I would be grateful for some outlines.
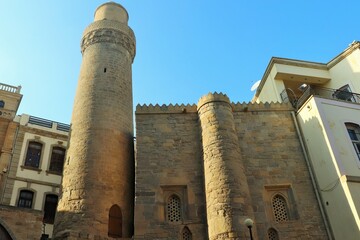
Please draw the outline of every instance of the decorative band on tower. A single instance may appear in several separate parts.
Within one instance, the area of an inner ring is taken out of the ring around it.
[[[90,31],[86,31],[82,39],[81,44],[81,54],[85,51],[88,46],[97,43],[109,43],[118,44],[120,45],[128,51],[131,56],[132,60],[134,59],[135,55],[135,39],[133,35],[134,34],[124,33],[123,31],[114,28],[113,23],[112,25],[110,21],[110,24],[105,24],[110,26],[102,26],[102,28],[98,29],[94,29]]]

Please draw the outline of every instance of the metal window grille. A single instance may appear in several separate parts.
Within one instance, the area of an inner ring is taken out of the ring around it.
[[[273,197],[272,205],[275,217],[275,221],[278,222],[282,222],[287,221],[289,220],[289,216],[287,207],[286,200],[282,197],[283,196],[277,195]]]
[[[175,195],[173,195],[169,197],[167,205],[167,211],[168,221],[173,222],[180,222],[182,218],[181,209],[181,202],[179,197]]]
[[[190,230],[189,231],[188,227],[186,227],[183,229],[182,236],[182,240],[192,240],[192,234]]]
[[[271,227],[268,231],[268,239],[271,240],[279,240],[279,238],[278,234],[276,230],[272,228]]]

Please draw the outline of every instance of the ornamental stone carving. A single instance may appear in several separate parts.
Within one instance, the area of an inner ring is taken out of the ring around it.
[[[86,49],[89,46],[96,43],[109,43],[118,44],[123,47],[128,51],[131,56],[133,61],[135,54],[135,41],[131,38],[121,31],[115,29],[107,28],[103,28],[99,29],[96,29],[89,32],[84,35],[81,42],[81,53],[83,53]]]

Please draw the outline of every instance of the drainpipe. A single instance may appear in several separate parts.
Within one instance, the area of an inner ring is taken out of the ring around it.
[[[295,125],[296,131],[299,137],[300,142],[303,153],[310,176],[311,180],[311,181],[315,191],[316,199],[317,199],[321,214],[324,221],[326,231],[329,238],[329,240],[333,240],[334,238],[328,219],[326,212],[325,212],[321,195],[319,193],[319,189],[318,184],[314,175],[313,167],[310,160],[310,156],[309,155],[306,147],[304,143],[304,137],[300,128],[297,121],[294,111],[291,111],[291,115],[293,119]]]

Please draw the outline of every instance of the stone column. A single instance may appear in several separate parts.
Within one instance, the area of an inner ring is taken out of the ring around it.
[[[203,96],[198,103],[198,112],[201,125],[203,150],[206,199],[208,234],[210,240],[221,239],[240,239],[240,237],[245,235],[240,232],[248,231],[245,227],[243,221],[248,215],[249,191],[240,152],[238,138],[236,133],[232,108],[226,95],[214,93]]]
[[[131,66],[135,55],[135,39],[133,31],[128,27],[128,13],[122,6],[113,2],[102,4],[95,12],[94,22],[88,26],[84,32],[81,43],[81,51],[83,56],[77,90],[74,103],[69,144],[65,161],[62,185],[62,194],[58,206],[54,230],[55,239],[104,239],[108,237],[109,211],[112,206],[117,205],[121,211],[121,217],[116,220],[116,224],[121,223],[121,238],[130,238],[133,234],[134,169],[132,74]]]

